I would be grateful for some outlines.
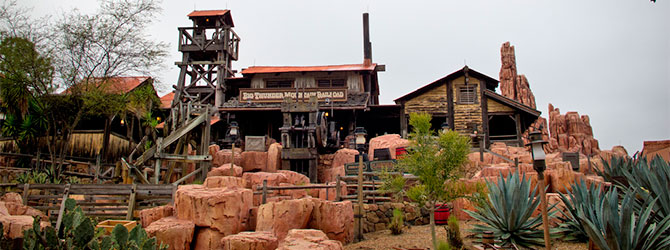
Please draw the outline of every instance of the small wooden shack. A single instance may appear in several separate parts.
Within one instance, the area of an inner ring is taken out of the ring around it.
[[[541,112],[511,99],[505,97],[495,92],[499,82],[495,79],[478,72],[466,66],[460,69],[399,98],[395,99],[396,104],[400,105],[401,113],[400,121],[401,133],[406,137],[408,130],[408,119],[410,113],[421,112],[430,113],[433,117],[432,124],[434,129],[438,129],[446,122],[451,129],[465,135],[479,134],[484,136],[484,141],[487,147],[493,142],[503,142],[510,145],[522,145],[521,135],[539,116]],[[478,147],[476,139],[473,144]]]

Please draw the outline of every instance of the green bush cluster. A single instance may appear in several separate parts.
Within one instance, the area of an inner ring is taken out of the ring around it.
[[[394,235],[398,235],[403,233],[404,223],[404,216],[403,212],[399,209],[398,208],[394,208],[393,212],[393,216],[390,225],[389,223],[389,228],[392,234]]]

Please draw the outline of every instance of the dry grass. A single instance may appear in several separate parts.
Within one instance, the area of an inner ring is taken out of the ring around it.
[[[428,249],[432,248],[430,228],[427,224],[423,226],[414,226],[405,229],[404,233],[400,235],[391,235],[390,230],[384,230],[365,234],[365,240],[357,243],[353,243],[345,246],[345,250],[384,250],[397,248],[404,249]],[[585,250],[589,248],[586,243],[555,242],[551,249],[564,250]],[[460,222],[461,233],[467,243],[471,243],[475,239],[467,232],[472,226],[473,222]],[[438,239],[446,239],[446,234],[443,226],[436,226],[436,234]]]

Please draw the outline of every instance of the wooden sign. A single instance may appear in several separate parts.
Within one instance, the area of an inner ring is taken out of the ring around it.
[[[319,102],[324,102],[328,99],[332,102],[342,102],[347,100],[347,89],[342,88],[338,89],[325,88],[321,89],[317,88],[309,88],[296,90],[291,88],[285,88],[279,89],[240,89],[240,102],[282,102],[286,98],[290,98],[294,100],[299,99],[297,100],[303,99],[307,100],[312,96],[316,96]]]

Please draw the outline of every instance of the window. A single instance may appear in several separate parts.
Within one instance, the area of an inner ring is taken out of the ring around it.
[[[462,104],[474,104],[477,102],[476,87],[477,86],[471,85],[467,85],[465,86],[461,86],[459,89],[459,103]]]
[[[293,86],[293,79],[275,79],[271,80],[266,80],[266,88],[292,88]]]
[[[346,85],[346,80],[344,79],[317,79],[317,86],[321,88],[327,88],[334,87],[332,88],[339,87],[345,87]]]

